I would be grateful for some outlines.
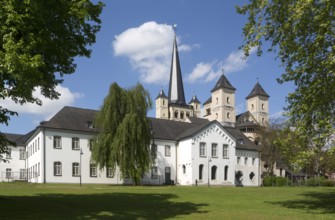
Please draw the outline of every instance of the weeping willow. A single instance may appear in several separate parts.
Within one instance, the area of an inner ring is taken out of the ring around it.
[[[95,138],[92,153],[92,158],[100,168],[109,167],[114,173],[117,166],[120,171],[121,178],[128,177],[134,180],[135,184],[139,184],[143,174],[149,170],[151,161],[150,153],[151,129],[150,123],[146,116],[148,111],[152,106],[152,102],[148,91],[144,89],[142,85],[138,84],[130,89],[124,89],[119,87],[117,83],[113,83],[110,87],[108,95],[105,98],[102,106],[95,118],[94,124],[99,133]]]

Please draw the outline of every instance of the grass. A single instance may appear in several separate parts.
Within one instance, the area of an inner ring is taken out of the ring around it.
[[[0,219],[159,219],[234,219],[335,219],[335,188],[312,187],[257,187],[253,188],[241,187],[232,188],[224,187],[183,187],[179,186],[173,187],[169,186],[149,187],[116,186],[102,185],[85,185],[81,187],[76,185],[51,184],[41,185],[22,183],[0,183]]]

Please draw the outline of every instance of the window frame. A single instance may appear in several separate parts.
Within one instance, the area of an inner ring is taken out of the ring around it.
[[[78,162],[73,162],[72,165],[72,176],[75,177],[79,177],[80,175],[80,166]]]
[[[106,177],[109,178],[114,178],[114,173],[112,167],[107,167],[106,170]]]
[[[59,136],[55,135],[57,136],[53,136],[53,148],[56,149],[62,149],[62,138],[63,137]]]
[[[72,137],[72,150],[80,150],[80,139],[77,137]]]
[[[170,157],[171,155],[171,146],[169,145],[165,145],[165,155],[166,157]]]
[[[229,157],[228,144],[223,144],[222,147],[223,151],[223,155],[222,155],[224,159],[230,158]]]
[[[206,157],[207,156],[206,151],[206,142],[200,142],[199,145],[199,157]]]
[[[6,159],[12,159],[12,150],[9,146],[7,149],[6,155]]]
[[[156,166],[152,166],[151,169],[151,179],[157,179],[158,177],[158,167]]]
[[[97,167],[95,163],[90,163],[90,177],[97,177]]]
[[[214,158],[218,158],[218,144],[216,143],[212,143],[211,148],[211,157]]]
[[[62,176],[62,162],[58,161],[56,161],[53,163],[54,171],[54,176]]]

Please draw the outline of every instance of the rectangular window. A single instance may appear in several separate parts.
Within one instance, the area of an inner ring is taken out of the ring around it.
[[[227,144],[223,144],[223,158],[228,158],[228,145]]]
[[[6,159],[11,159],[11,155],[12,157],[11,152],[11,148],[8,148],[7,151],[6,155]]]
[[[12,177],[12,175],[11,168],[7,168],[6,171],[6,177],[7,179],[11,179]]]
[[[38,136],[37,147],[38,145],[38,151],[40,148],[40,138]]]
[[[213,158],[218,157],[217,150],[217,144],[216,143],[212,143],[212,147],[211,152],[212,157],[215,157]]]
[[[151,178],[153,179],[157,179],[158,177],[158,171],[157,166],[153,166],[151,170]]]
[[[255,165],[255,158],[252,158],[252,165]]]
[[[240,164],[240,157],[237,157],[237,164]]]
[[[38,164],[38,176],[40,176],[40,161]]]
[[[54,162],[54,176],[61,176],[62,174],[62,166],[61,162],[57,161],[58,162]]]
[[[114,173],[112,168],[111,167],[107,167],[107,174],[106,174],[108,178],[113,178],[114,177]]]
[[[79,176],[80,175],[79,172],[79,163],[72,163],[72,175],[75,176]]]
[[[61,137],[59,136],[54,136],[54,140],[53,145],[54,149],[61,149],[62,147]]]
[[[248,156],[247,158],[246,156],[244,162],[246,166],[248,162]]]
[[[96,164],[92,163],[90,165],[90,177],[97,177],[97,173]]]
[[[157,155],[157,145],[153,144],[151,146],[151,157],[152,159],[156,159]]]
[[[199,146],[199,150],[200,148],[199,152],[199,156],[201,157],[205,157],[206,155],[206,143],[202,142],[201,142]]]
[[[90,139],[89,142],[89,150],[92,151],[93,149],[94,139]]]
[[[170,145],[165,145],[165,156],[171,156],[171,149]]]
[[[20,153],[19,158],[20,160],[24,160],[25,158],[25,150],[24,149],[20,149],[19,152]]]
[[[26,170],[24,169],[20,169],[20,179],[26,179]]]
[[[80,149],[79,138],[75,137],[73,137],[72,140],[72,150],[79,150]]]

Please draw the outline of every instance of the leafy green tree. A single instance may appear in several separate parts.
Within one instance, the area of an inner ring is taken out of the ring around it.
[[[290,0],[283,1],[265,0],[251,0],[246,4],[237,8],[237,12],[243,15],[247,15],[247,22],[244,27],[243,32],[245,38],[243,46],[242,46],[247,56],[251,47],[258,47],[258,55],[262,54],[264,42],[269,41],[268,51],[274,51],[286,70],[278,80],[281,83],[292,81],[296,87],[295,91],[287,96],[288,105],[286,109],[292,123],[297,130],[297,134],[302,136],[306,141],[306,147],[310,147],[312,151],[304,151],[309,154],[313,151],[320,151],[334,132],[335,96],[335,46],[335,1],[331,0],[312,0],[308,1]]]
[[[114,173],[117,166],[120,170],[121,178],[128,177],[133,179],[135,184],[139,184],[143,174],[149,170],[151,163],[150,148],[150,144],[152,137],[150,122],[146,116],[148,111],[152,107],[152,103],[149,92],[144,89],[142,85],[138,84],[129,90],[123,89],[116,84],[118,83],[113,83],[110,87],[109,93],[105,98],[102,106],[95,118],[95,126],[99,133],[95,139],[92,155],[92,159],[97,163],[100,168],[107,167],[111,168]]]
[[[23,0],[19,1],[15,0],[2,0],[0,6],[0,99],[10,98],[17,103],[22,104],[28,102],[42,104],[40,100],[33,96],[33,92],[38,86],[41,90],[41,94],[50,99],[57,99],[60,94],[55,91],[55,87],[62,82],[62,78],[64,74],[70,74],[75,71],[76,65],[73,57],[80,56],[90,57],[91,51],[86,47],[93,44],[96,40],[95,35],[99,30],[101,21],[99,17],[102,11],[103,5],[101,2],[95,4],[88,0]],[[0,124],[8,124],[11,116],[18,114],[8,109],[4,108],[0,105]],[[5,143],[5,137],[0,134],[1,143]],[[0,148],[4,148],[4,145],[0,145]]]

